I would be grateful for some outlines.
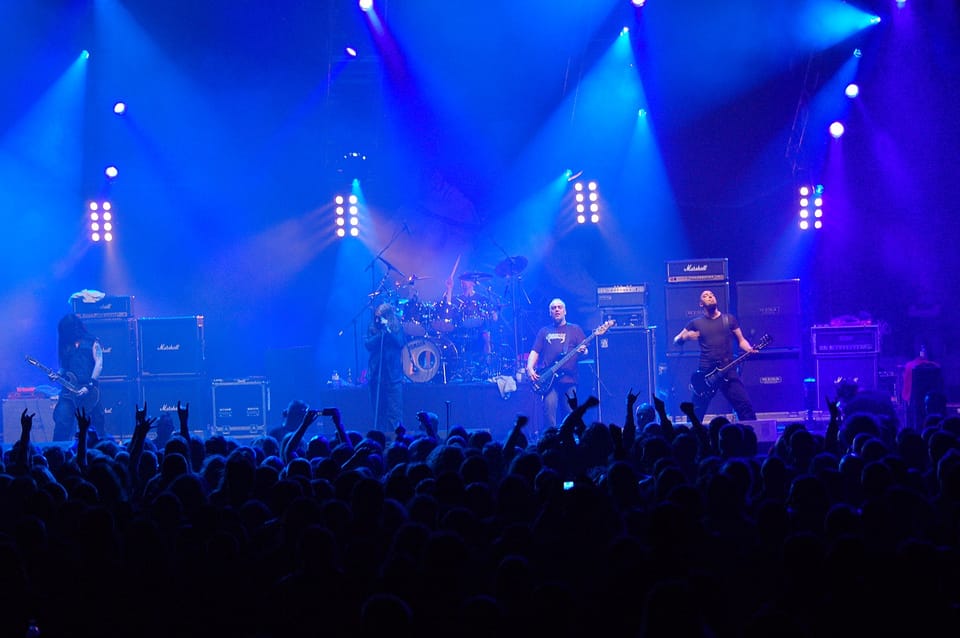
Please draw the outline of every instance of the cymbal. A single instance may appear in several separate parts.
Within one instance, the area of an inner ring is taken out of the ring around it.
[[[468,272],[461,274],[459,278],[461,281],[465,280],[469,280],[477,282],[484,279],[489,279],[493,277],[491,274],[482,272]]]
[[[499,262],[495,268],[496,276],[505,277],[518,274],[524,270],[528,264],[528,258],[521,256],[513,256]]]

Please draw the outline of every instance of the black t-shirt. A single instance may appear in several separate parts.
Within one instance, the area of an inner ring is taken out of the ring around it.
[[[700,360],[701,370],[728,362],[733,359],[733,338],[732,331],[739,328],[739,323],[733,315],[722,312],[717,318],[713,319],[701,316],[690,321],[686,326],[687,330],[699,332]]]
[[[586,337],[581,327],[575,324],[567,323],[561,326],[550,325],[542,327],[537,334],[532,349],[540,354],[536,365],[541,370],[551,365],[582,342]],[[560,369],[571,383],[577,380],[577,368],[579,355],[570,358]]]

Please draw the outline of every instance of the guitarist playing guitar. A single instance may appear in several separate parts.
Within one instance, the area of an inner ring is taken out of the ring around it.
[[[563,300],[557,298],[550,301],[549,310],[552,323],[541,328],[537,334],[527,360],[526,370],[535,390],[542,395],[545,421],[545,428],[555,427],[570,409],[566,400],[561,400],[569,389],[577,385],[577,360],[587,353],[586,336],[580,326],[566,322],[567,309]],[[563,363],[555,369],[550,368],[562,359]]]
[[[80,408],[84,408],[93,428],[99,433],[103,433],[104,411],[99,395],[98,381],[103,365],[103,350],[98,339],[88,332],[82,320],[76,314],[66,314],[58,324],[58,355],[60,371],[47,373],[51,380],[60,382],[63,388],[54,411],[54,441],[73,441],[77,432],[76,411]],[[67,380],[66,385],[60,380]]]
[[[674,343],[679,345],[688,340],[697,340],[700,347],[699,370],[703,375],[728,366],[715,381],[711,391],[693,392],[692,401],[698,418],[702,420],[717,389],[728,399],[739,420],[756,420],[756,414],[734,364],[730,365],[733,361],[733,342],[734,338],[743,353],[755,354],[758,350],[745,338],[735,317],[719,310],[716,295],[710,290],[703,290],[699,302],[703,315],[692,320],[673,338]]]

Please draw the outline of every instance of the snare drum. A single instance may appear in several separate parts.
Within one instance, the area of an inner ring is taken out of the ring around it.
[[[423,338],[411,340],[403,349],[402,354],[404,374],[412,381],[416,383],[424,383],[430,381],[443,369],[444,373],[441,378],[445,380],[447,375],[456,368],[458,361],[458,353],[454,344],[446,338],[440,337],[436,338]]]

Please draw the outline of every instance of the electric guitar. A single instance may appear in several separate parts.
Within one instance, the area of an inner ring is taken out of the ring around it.
[[[99,387],[95,381],[85,384],[81,384],[71,372],[66,375],[62,375],[46,366],[37,360],[29,356],[25,356],[25,360],[30,364],[44,371],[51,380],[57,383],[65,390],[69,393],[74,396],[74,400],[83,407],[95,405],[99,401],[100,393]]]
[[[691,376],[690,388],[694,394],[701,398],[712,397],[717,391],[725,373],[752,355],[766,347],[771,341],[771,337],[765,333],[754,346],[754,350],[745,352],[724,366],[719,366],[709,371],[696,370]]]
[[[598,326],[592,333],[558,360],[548,367],[537,372],[539,377],[536,381],[532,381],[532,386],[535,392],[540,395],[546,395],[550,390],[558,374],[559,369],[568,361],[573,357],[579,353],[579,349],[586,344],[592,339],[605,333],[615,322],[611,319]]]

